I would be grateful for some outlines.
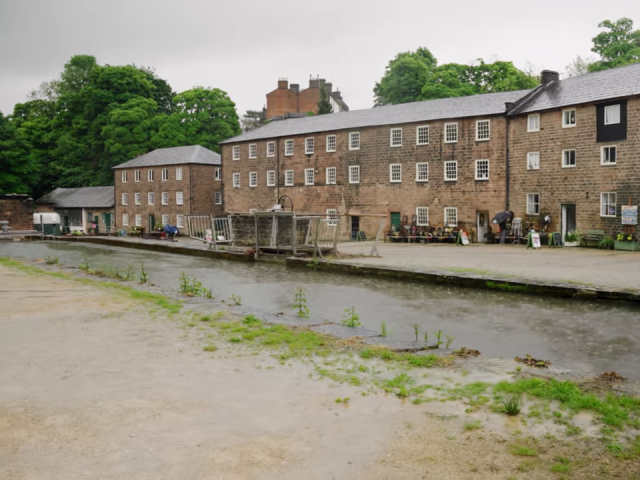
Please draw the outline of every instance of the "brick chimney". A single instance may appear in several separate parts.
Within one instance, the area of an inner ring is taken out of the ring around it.
[[[299,84],[291,84],[289,89],[295,93],[299,93]]]
[[[559,81],[559,73],[555,71],[547,70],[543,70],[541,73],[541,84],[544,85],[549,83],[553,81]]]
[[[278,80],[278,89],[287,89],[288,87],[288,81],[286,78],[282,78]]]

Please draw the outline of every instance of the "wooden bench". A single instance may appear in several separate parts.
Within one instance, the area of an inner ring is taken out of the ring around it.
[[[582,241],[582,245],[589,247],[597,247],[600,241],[604,239],[605,235],[605,230],[588,230],[583,234]]]

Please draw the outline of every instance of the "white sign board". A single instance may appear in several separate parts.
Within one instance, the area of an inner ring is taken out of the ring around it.
[[[466,232],[462,231],[461,230],[460,236],[463,245],[469,245],[469,240],[467,235]]]
[[[533,248],[541,248],[541,246],[540,235],[537,233],[531,233],[531,237],[532,243]]]
[[[205,232],[205,238],[206,242],[207,242],[211,243],[213,238],[212,231],[212,230],[207,229]]]

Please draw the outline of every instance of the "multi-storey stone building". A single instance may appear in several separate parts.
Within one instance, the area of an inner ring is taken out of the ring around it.
[[[505,104],[519,99],[528,92],[518,91],[429,101],[274,122],[224,142],[222,146],[226,212],[246,212],[251,209],[265,210],[275,204],[282,195],[289,196],[297,212],[348,214],[354,224],[348,228],[375,235],[379,221],[364,214],[386,214],[393,225],[433,226],[446,228],[462,225],[482,240],[492,213],[505,207],[506,171],[506,127]]]
[[[333,91],[331,83],[319,78],[310,78],[308,88],[300,90],[300,84],[292,84],[289,86],[287,79],[282,79],[278,80],[277,89],[266,94],[267,105],[265,114],[267,119],[272,119],[273,117],[304,116],[311,112],[315,114],[318,110],[318,103],[320,99],[320,89],[323,88],[327,94],[327,98],[331,104],[334,113],[350,110],[342,98],[340,91]]]
[[[115,223],[118,228],[143,227],[148,231],[167,224],[184,228],[186,215],[209,214],[218,215],[222,214],[221,163],[220,154],[197,145],[155,150],[123,164],[113,167],[115,178]]]
[[[516,213],[534,222],[541,216],[550,215],[552,219],[551,229],[565,233],[576,228],[580,230],[601,229],[613,235],[621,230],[621,206],[640,204],[640,63],[562,80],[552,73],[543,76],[542,84],[519,102],[510,112],[509,149],[509,204]]]
[[[556,72],[543,71],[540,86],[535,89],[420,102],[326,115],[276,121],[222,143],[226,211],[233,212],[268,209],[284,195],[291,199],[296,212],[351,215],[358,224],[358,214],[387,214],[390,224],[441,227],[462,226],[481,242],[491,217],[498,211],[511,208],[517,216],[540,227],[544,216],[550,216],[552,231],[602,229],[613,234],[621,229],[621,205],[640,203],[640,64],[560,80]],[[377,222],[362,216],[357,228],[373,235]]]

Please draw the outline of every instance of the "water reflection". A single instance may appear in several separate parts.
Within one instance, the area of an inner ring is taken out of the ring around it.
[[[151,252],[115,247],[59,242],[0,242],[0,256],[39,258],[58,256],[62,264],[78,266],[87,258],[92,266],[109,265],[124,267],[132,263],[144,263],[153,283],[176,290],[181,271],[199,279],[205,287],[211,288],[216,298],[226,298],[233,294],[242,296],[244,305],[270,312],[291,310],[293,292],[296,287],[306,286],[309,307],[314,318],[340,321],[346,308],[355,306],[365,327],[379,331],[384,320],[390,328],[392,338],[414,340],[413,324],[420,324],[421,338],[426,330],[433,339],[433,332],[440,330],[455,337],[453,347],[467,346],[492,356],[514,357],[530,354],[537,358],[549,359],[555,364],[592,373],[614,370],[627,377],[640,379],[640,372],[635,366],[640,360],[640,317],[634,305],[546,298],[415,283],[381,278],[341,275],[302,269],[287,270],[283,265],[244,263]]]

